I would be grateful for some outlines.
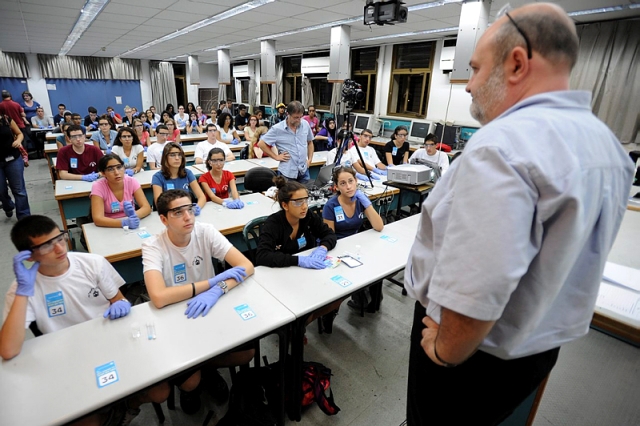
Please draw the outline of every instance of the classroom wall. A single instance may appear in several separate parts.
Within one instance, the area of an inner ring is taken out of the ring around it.
[[[41,104],[44,109],[46,115],[52,116],[57,114],[57,104],[52,108],[50,101],[45,79],[42,76],[39,66],[37,56],[36,54],[26,54],[29,69],[30,77],[27,81],[28,89],[32,94],[34,100]]]

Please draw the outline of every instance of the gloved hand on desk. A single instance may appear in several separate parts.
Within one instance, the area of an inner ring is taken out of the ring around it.
[[[244,204],[242,200],[238,199],[237,200],[227,201],[224,202],[223,205],[228,208],[231,209],[242,209],[244,206]]]
[[[374,168],[373,172],[379,175],[383,176],[387,176],[387,170],[385,169],[380,169],[376,167],[377,168]]]
[[[121,226],[123,227],[127,226],[130,229],[137,229],[140,224],[140,220],[137,216],[135,209],[130,201],[123,201],[124,212],[128,217],[121,219]]]
[[[110,305],[110,306],[105,312],[103,316],[105,318],[109,317],[112,320],[123,317],[129,314],[131,309],[131,304],[127,299],[123,299],[117,301]]]
[[[134,174],[134,170],[132,169],[125,169],[125,174],[130,177],[132,177]]]
[[[240,141],[236,138],[234,138],[231,142],[232,145],[238,145]]]
[[[91,173],[86,175],[82,175],[82,177],[81,179],[86,182],[93,182],[99,178],[100,176],[97,172],[93,172]]]
[[[193,212],[195,216],[199,216],[201,213],[201,208],[197,203],[193,205]]]
[[[323,246],[317,246],[312,252],[309,256],[309,257],[323,261],[324,261],[327,255],[327,249]]]
[[[303,268],[310,269],[323,269],[327,266],[324,264],[324,260],[325,259],[321,260],[315,257],[309,256],[298,256],[298,266]]]
[[[209,290],[199,294],[187,302],[187,309],[185,312],[188,318],[195,318],[202,314],[202,317],[206,316],[210,310],[224,293],[220,287],[216,285]]]
[[[234,267],[224,271],[208,280],[210,288],[212,288],[217,285],[218,282],[224,281],[228,279],[233,279],[239,283],[243,281],[247,276],[245,267]]]

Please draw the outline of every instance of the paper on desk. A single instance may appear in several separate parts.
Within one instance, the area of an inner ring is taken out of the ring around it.
[[[603,274],[603,280],[615,284],[632,289],[640,293],[640,270],[620,265],[610,262],[606,262]]]
[[[598,297],[596,303],[596,311],[605,310],[614,314],[621,319],[629,321],[637,327],[640,327],[640,294],[628,289],[602,282],[599,291]]]

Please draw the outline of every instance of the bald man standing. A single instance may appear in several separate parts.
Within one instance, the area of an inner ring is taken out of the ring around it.
[[[631,162],[613,133],[591,113],[589,92],[569,91],[569,76],[577,58],[578,40],[574,24],[562,9],[552,4],[537,3],[508,12],[486,30],[477,45],[470,62],[474,73],[466,88],[472,97],[471,114],[484,125],[472,138],[458,161],[454,162],[424,203],[420,224],[405,272],[405,289],[416,299],[408,376],[407,418],[409,426],[440,424],[471,425],[496,425],[506,418],[541,382],[555,365],[561,345],[587,334],[604,266],[624,213],[633,171]]]

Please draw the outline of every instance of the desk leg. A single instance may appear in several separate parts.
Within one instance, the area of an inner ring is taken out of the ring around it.
[[[403,189],[400,188],[399,190],[398,199],[398,203],[396,211],[396,220],[400,220],[401,218],[402,198],[403,193]]]
[[[281,367],[279,375],[280,387],[280,392],[279,396],[280,400],[280,404],[277,421],[279,426],[284,426],[285,422],[285,401],[286,373],[287,367],[286,363],[288,350],[288,337],[290,330],[289,324],[278,329],[277,333],[279,337],[279,358]]]
[[[55,189],[55,180],[53,168],[53,164],[52,159],[49,154],[45,153],[45,156],[47,163],[51,179],[51,181]]]
[[[69,230],[68,229],[66,217],[64,211],[63,204],[62,206],[62,201],[58,200],[58,205],[63,227],[65,232]]]

